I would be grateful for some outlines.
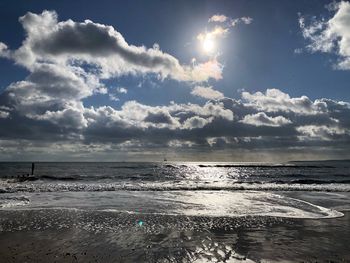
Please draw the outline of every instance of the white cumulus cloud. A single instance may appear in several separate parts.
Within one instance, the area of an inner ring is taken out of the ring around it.
[[[83,61],[94,66],[94,73],[98,72],[101,77],[106,78],[128,74],[140,73],[143,74],[151,73],[158,74],[163,78],[169,77],[181,81],[205,81],[211,78],[221,78],[221,71],[218,75],[217,69],[221,68],[218,61],[214,60],[206,62],[212,64],[215,69],[213,72],[208,70],[199,75],[195,73],[202,65],[200,64],[195,67],[191,65],[181,65],[179,61],[173,56],[160,50],[159,44],[147,49],[145,46],[137,46],[127,43],[122,34],[113,27],[88,20],[81,22],[76,22],[72,20],[62,21],[58,21],[57,13],[53,11],[45,11],[39,14],[29,12],[19,19],[22,24],[26,33],[26,37],[21,47],[14,51],[8,51],[5,44],[1,43],[0,48],[1,54],[9,54],[16,62],[25,66],[32,71],[36,64],[42,62],[55,63],[63,65],[72,64],[76,66]]]
[[[272,117],[265,115],[267,114],[263,112],[259,112],[255,114],[246,115],[241,122],[243,123],[252,125],[257,126],[269,126],[276,127],[285,125],[291,123],[291,121],[286,118],[282,116]]]
[[[338,55],[339,59],[335,64],[336,69],[350,70],[350,2],[346,1],[341,1],[341,2],[333,4],[329,11],[334,15],[327,19],[324,18],[312,19],[310,23],[304,16],[299,16],[299,24],[305,39],[309,41],[307,48],[312,52],[318,52],[333,53]]]
[[[207,99],[219,99],[224,98],[224,94],[216,90],[211,87],[195,86],[191,92],[192,95],[200,97]]]

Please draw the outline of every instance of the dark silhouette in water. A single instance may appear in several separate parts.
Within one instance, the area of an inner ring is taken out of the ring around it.
[[[35,164],[36,163],[32,163],[31,168],[31,176],[28,172],[28,174],[24,174],[17,176],[19,182],[30,181],[38,180],[38,178],[34,176]]]

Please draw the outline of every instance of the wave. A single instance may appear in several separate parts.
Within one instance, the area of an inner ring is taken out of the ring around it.
[[[191,178],[191,174],[154,173],[146,172],[144,173],[114,174],[104,175],[80,175],[76,174],[70,175],[38,175],[34,176],[28,175],[24,176],[0,178],[0,186],[2,181],[16,183],[26,183],[34,181],[46,182],[53,181],[60,182],[73,181],[90,182],[100,182],[104,180],[121,184],[127,182],[133,181],[142,183],[143,182],[165,182],[170,183],[175,182],[176,184],[180,180],[184,183],[192,183],[193,178]],[[343,173],[333,174],[328,176],[322,175],[315,175],[315,176],[298,173],[293,173],[291,174],[287,174],[276,178],[276,175],[262,176],[259,179],[256,175],[251,175],[250,178],[231,177],[228,175],[225,183],[232,184],[262,184],[266,183],[285,184],[350,184],[349,175]],[[218,181],[207,181],[202,177],[204,184],[210,184]]]
[[[25,182],[41,180],[63,181],[71,181],[82,180],[82,178],[80,178],[77,176],[68,176],[64,177],[60,176],[59,177],[51,175],[45,175],[37,176],[29,175],[25,175],[23,176],[13,177],[3,178],[1,178],[11,182]]]
[[[30,202],[28,198],[24,196],[21,196],[17,197],[1,197],[0,200],[0,208],[9,208],[19,206],[23,206],[29,204],[29,202]]]
[[[110,191],[118,191],[122,190],[127,191],[209,191],[216,191],[225,190],[229,191],[244,190],[267,191],[313,191],[336,192],[350,192],[350,184],[343,184],[325,183],[319,184],[315,183],[311,184],[301,184],[295,183],[291,184],[283,183],[233,183],[235,184],[220,183],[216,184],[203,182],[199,184],[181,183],[141,183],[137,184],[125,183],[43,183],[39,184],[31,183],[21,184],[23,183],[2,183],[0,186],[0,193],[31,192],[87,192]]]
[[[287,183],[304,184],[339,184],[350,184],[350,180],[326,180],[308,179],[296,179],[298,180],[293,180],[289,182],[285,182]]]
[[[208,164],[199,164],[198,167],[207,168],[211,167],[222,168],[286,168],[290,169],[290,168],[294,169],[307,168],[336,168],[336,167],[328,165],[304,165],[284,164],[212,164],[214,165]]]
[[[47,175],[43,175],[45,176],[37,177],[39,179],[55,180],[66,181],[70,181],[81,180],[81,178],[73,176],[65,177],[58,177]]]
[[[138,180],[153,180],[161,176],[156,174],[150,173],[133,173],[135,174],[119,175],[114,174],[108,175],[77,175],[79,174],[66,176],[44,175],[40,175],[36,176],[28,175],[13,177],[6,177],[0,178],[0,180],[3,180],[11,182],[26,182],[42,180],[43,181],[85,181],[89,180],[94,181],[98,180],[111,179],[118,181],[124,180],[131,180],[129,181]]]

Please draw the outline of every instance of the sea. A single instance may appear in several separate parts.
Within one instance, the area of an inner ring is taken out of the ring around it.
[[[99,262],[195,262],[267,262],[272,262],[276,258],[283,261],[297,259],[304,260],[307,255],[320,260],[330,256],[329,260],[342,259],[350,260],[350,253],[346,247],[350,233],[349,217],[350,205],[350,160],[332,161],[305,161],[281,163],[161,162],[36,162],[31,176],[32,162],[0,162],[0,244],[16,242],[25,246],[22,239],[26,235],[29,251],[35,251],[32,260],[36,262],[36,255],[42,254],[42,262],[54,260],[50,251],[55,249],[62,262],[69,262],[66,256],[82,257],[82,263],[93,256],[83,249],[91,245],[80,246],[84,240],[95,240],[95,249],[90,250]],[[17,255],[20,263],[28,254],[15,254],[8,250],[3,253],[9,259]],[[49,251],[31,248],[32,244],[42,244],[52,243]],[[58,236],[69,232],[62,238],[66,243],[57,243]],[[341,240],[335,254],[329,254],[336,246],[336,240]],[[42,241],[51,234],[51,241]]]
[[[277,192],[295,191],[350,192],[350,161],[310,161],[308,162],[294,162],[281,164],[265,163],[225,163],[165,162],[64,162],[47,162],[35,163],[34,175],[31,175],[31,163],[19,162],[0,163],[0,207],[7,208],[25,206],[33,208],[54,207],[86,208],[95,209],[111,209],[133,213],[198,214],[217,216],[266,215],[293,216],[304,216],[293,211],[299,206],[304,207],[306,203],[297,203],[293,200],[284,199]],[[283,206],[282,211],[279,206]]]

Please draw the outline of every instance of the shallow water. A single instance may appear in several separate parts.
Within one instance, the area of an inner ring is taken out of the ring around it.
[[[22,176],[30,171],[31,163],[0,163],[0,253],[4,262],[218,262],[261,262],[330,261],[341,262],[350,260],[348,245],[350,241],[350,220],[349,216],[350,204],[350,162],[269,164],[205,163],[36,163],[35,176]]]
[[[19,196],[16,194],[3,194],[0,198],[0,205],[4,209],[53,209],[60,208],[88,210],[131,213],[136,214],[151,214],[174,215],[216,217],[268,216],[275,217],[300,218],[326,218],[339,217],[343,215],[342,213],[334,210],[325,208],[311,203],[279,194],[273,193],[250,191],[172,191],[168,192],[164,191],[115,191],[111,192],[64,192],[42,193],[29,193]]]
[[[307,218],[325,218],[342,216],[341,212],[323,207],[292,196],[288,197],[280,191],[293,192],[297,191],[310,192],[316,191],[347,192],[350,188],[350,183],[346,183],[350,176],[350,162],[343,161],[324,163],[255,164],[240,163],[37,163],[34,176],[16,176],[32,166],[27,163],[1,163],[0,198],[0,209],[43,209],[68,208],[96,210],[100,211],[104,210],[129,213],[199,216],[230,217],[251,216],[265,216]]]

